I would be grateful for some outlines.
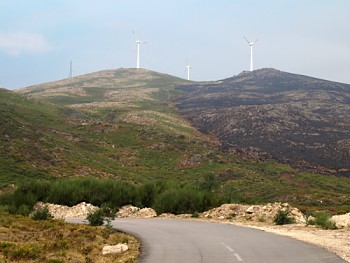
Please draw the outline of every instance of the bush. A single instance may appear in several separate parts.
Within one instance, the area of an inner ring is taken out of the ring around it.
[[[209,208],[214,202],[211,192],[214,182],[214,176],[207,176],[204,180],[204,184],[195,186],[186,185],[170,181],[153,181],[140,185],[110,179],[106,180],[89,177],[87,178],[81,178],[59,179],[51,181],[39,181],[29,182],[20,186],[12,193],[0,195],[0,208],[11,213],[19,213],[25,215],[34,205],[38,201],[53,203],[61,205],[73,206],[81,202],[85,202],[102,207],[101,216],[106,219],[111,218],[103,207],[108,203],[109,213],[114,213],[113,209],[129,204],[136,205],[139,207],[153,207],[158,213],[169,212],[174,214],[201,212]],[[95,218],[100,214],[96,214],[95,216],[91,215],[91,220],[95,223],[103,224]]]
[[[94,226],[100,226],[104,224],[104,218],[103,211],[100,209],[94,212],[89,213],[86,219],[88,221],[89,225]]]
[[[159,195],[156,199],[154,204],[154,208],[158,214],[165,213],[171,213],[178,214],[189,213],[200,212],[204,211],[210,207],[211,202],[211,198],[210,193],[190,188],[181,188],[179,189],[174,189],[168,190]]]
[[[281,210],[280,209],[274,218],[274,222],[276,225],[280,225],[291,224],[295,222],[294,219],[289,216],[289,211]]]
[[[39,209],[34,212],[31,217],[33,218],[31,219],[38,220],[49,220],[53,218],[54,217],[50,214],[47,206],[44,207]]]
[[[138,207],[152,207],[154,203],[156,196],[165,191],[166,187],[167,187],[164,181],[151,181],[153,182],[148,182],[138,188],[138,199],[139,203]]]
[[[330,215],[324,212],[321,212],[316,214],[314,223],[315,225],[320,227],[324,229],[333,229],[331,230],[337,229],[335,222],[331,221],[330,216]]]
[[[20,205],[18,209],[17,208],[17,213],[24,216],[28,216],[30,213],[30,208],[28,206],[24,205]]]

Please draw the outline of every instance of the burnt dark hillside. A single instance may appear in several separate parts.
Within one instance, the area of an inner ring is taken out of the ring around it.
[[[312,169],[321,172],[333,173],[350,176],[350,85],[333,82],[280,71],[273,69],[262,69],[251,72],[244,72],[236,76],[210,84],[184,85],[177,87],[186,94],[176,101],[181,113],[187,116],[190,121],[203,132],[215,134],[220,138],[225,148],[253,159],[265,159],[270,158],[289,163],[299,168]]]

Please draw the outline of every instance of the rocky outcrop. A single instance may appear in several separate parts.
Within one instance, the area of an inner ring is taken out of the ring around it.
[[[99,209],[98,207],[88,203],[83,202],[76,205],[72,207],[61,205],[51,204],[49,203],[37,202],[34,207],[33,210],[35,211],[44,207],[48,208],[49,212],[54,218],[54,219],[75,218],[83,218],[85,219],[89,213],[97,211]]]
[[[121,243],[113,246],[109,245],[105,245],[102,250],[102,255],[115,254],[119,254],[128,250],[128,246],[125,244]]]
[[[349,227],[350,227],[350,212],[342,215],[335,215],[331,217],[331,221],[335,222],[335,223],[338,228]]]
[[[294,219],[296,224],[306,224],[306,217],[299,209],[291,206],[287,203],[276,202],[263,205],[224,204],[219,207],[200,213],[195,216],[191,214],[184,214],[176,215],[169,213],[163,213],[158,217],[167,218],[187,219],[195,217],[206,219],[226,220],[249,221],[272,223],[276,215],[280,210],[285,211],[289,211],[290,216]],[[55,219],[74,218],[86,218],[89,213],[97,211],[99,207],[83,202],[72,207],[41,202],[37,202],[34,207],[34,211],[42,208],[47,207],[50,213]],[[150,218],[157,217],[157,213],[151,208],[140,208],[130,205],[124,205],[115,215],[116,217],[123,218]],[[343,228],[350,227],[350,213],[340,215],[335,215],[331,217],[331,220],[336,223],[337,228]]]
[[[157,215],[157,213],[151,208],[143,208],[141,209],[137,207],[130,205],[126,205],[119,209],[120,210],[116,213],[116,217],[125,218],[149,218],[156,217]]]
[[[306,224],[305,216],[301,213],[299,209],[291,206],[287,203],[277,203],[269,204],[271,203],[264,205],[254,205],[228,204],[224,204],[217,208],[212,209],[208,211],[204,212],[199,215],[202,218],[210,218],[222,220],[227,219],[244,220],[257,221],[261,221],[265,222],[272,223],[276,215],[280,210],[285,211],[289,211],[291,217],[294,218],[295,222],[301,224]]]

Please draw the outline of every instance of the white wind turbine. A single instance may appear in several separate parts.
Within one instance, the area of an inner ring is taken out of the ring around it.
[[[193,68],[189,65],[186,66],[187,72],[187,80],[190,80],[190,69]]]
[[[140,45],[148,42],[143,42],[139,40],[136,40],[137,48],[137,64],[136,68],[140,68]]]
[[[255,41],[251,42],[244,36],[245,39],[250,46],[250,71],[253,71],[253,48],[254,44],[259,40],[257,38]]]
[[[143,44],[147,43],[148,42],[144,42],[137,39],[139,38],[136,37],[137,53],[137,61],[136,68],[140,68],[140,45]],[[135,33],[133,30],[133,34],[135,35]]]

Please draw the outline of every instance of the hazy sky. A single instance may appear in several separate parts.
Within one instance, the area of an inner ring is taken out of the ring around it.
[[[10,89],[66,78],[69,73],[69,61],[73,60],[73,76],[106,69],[136,67],[136,36],[141,40],[150,42],[141,46],[141,67],[186,78],[185,66],[189,63],[192,67],[192,80],[217,80],[233,76],[249,68],[249,45],[244,41],[243,34],[251,41],[259,39],[254,48],[254,68],[272,67],[280,70],[322,78],[340,82],[350,83],[350,0],[175,0],[8,0],[0,0],[0,86]]]

